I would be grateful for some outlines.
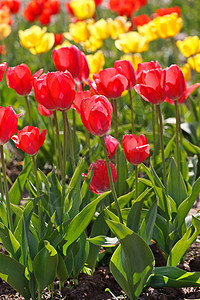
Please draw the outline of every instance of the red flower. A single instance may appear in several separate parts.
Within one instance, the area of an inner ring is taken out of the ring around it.
[[[44,9],[42,13],[40,14],[39,19],[40,23],[43,25],[48,25],[50,23],[51,19],[51,11],[48,9]]]
[[[136,82],[136,78],[134,69],[130,61],[126,60],[118,60],[120,61],[115,61],[114,67],[123,75],[125,76],[128,81],[127,91],[128,90],[130,90],[135,86]]]
[[[112,110],[112,106],[108,99],[107,98],[103,96],[99,96],[95,95],[90,98],[83,99],[81,103],[81,117],[83,124],[90,132],[92,134],[96,136],[104,136],[108,131],[111,125]]]
[[[146,5],[147,1],[148,0],[119,0],[121,1],[115,0],[109,0],[109,4],[108,2],[109,8],[113,11],[114,11],[119,15],[125,15],[129,17],[142,6]]]
[[[177,13],[179,17],[181,14],[181,12],[180,7],[176,6],[175,7],[163,8],[157,9],[155,12],[155,17],[160,16],[169,15],[167,14]]]
[[[95,4],[96,6],[100,5],[103,1],[104,0],[95,0]]]
[[[90,83],[92,88],[96,94],[101,94],[105,96],[110,99],[120,97],[123,91],[125,91],[128,85],[128,81],[126,77],[120,73],[117,69],[113,68],[108,68],[99,72],[99,74],[94,74],[93,76],[94,82]]]
[[[4,75],[7,68],[7,63],[5,62],[3,63],[1,63],[0,66],[0,83],[2,80]]]
[[[165,69],[166,71],[166,89],[167,97],[173,100],[176,100],[180,98],[183,94],[186,89],[186,84],[183,73],[182,72],[180,68],[176,65],[171,65],[170,67]]]
[[[34,87],[35,97],[36,101],[44,106],[48,109],[53,110],[57,109],[58,110],[68,110],[71,106],[74,100],[75,96],[76,85],[71,75],[68,71],[62,72],[56,71],[58,72],[51,72],[44,74],[38,79],[34,79]]]
[[[56,46],[62,44],[62,43],[64,39],[63,33],[54,33],[55,43],[54,41],[54,46]]]
[[[90,188],[92,191],[93,192],[97,194],[101,194],[105,192],[110,190],[110,185],[107,168],[106,161],[101,159],[100,159],[95,162],[92,163],[89,168],[87,176],[92,168],[93,167],[94,168],[93,173],[92,179],[91,181]],[[113,179],[114,184],[115,183],[117,179],[117,172],[114,165],[110,162],[111,171]]]
[[[142,83],[135,85],[134,89],[144,100],[151,103],[156,105],[161,103],[165,100],[166,96],[166,89],[165,82],[166,74],[166,70],[158,69],[151,69],[153,70],[146,71],[142,71],[140,78],[142,81]]]
[[[56,50],[55,48],[53,51],[53,61],[58,71],[63,71],[67,70],[72,74],[73,78],[79,77],[78,76],[81,71],[81,60],[80,51],[76,46],[72,45],[68,46],[70,47],[63,47],[59,49]]]
[[[139,62],[138,67],[136,71],[136,80],[138,84],[143,82],[142,78],[143,74],[142,71],[147,71],[149,70],[161,68],[161,67],[158,61],[155,62],[153,61],[149,62],[140,63]]]
[[[87,98],[91,98],[93,94],[92,94],[91,90],[88,90],[84,91],[77,91],[75,95],[75,98],[72,105],[72,108],[76,110],[79,115],[81,114],[81,104],[82,100]]]
[[[27,95],[31,92],[32,88],[33,83],[32,85],[33,78],[39,76],[42,72],[43,71],[42,69],[40,70],[32,76],[31,77],[31,72],[29,68],[26,64],[20,64],[20,65],[13,67],[9,67],[7,72],[6,74],[6,78],[8,87],[13,89],[20,95]]]
[[[53,111],[52,111],[48,109],[44,106],[42,104],[38,104],[38,110],[41,115],[47,117],[49,117],[53,115]]]
[[[3,6],[7,6],[7,7],[10,11],[10,12],[14,14],[18,12],[20,7],[20,1],[16,0],[1,0],[0,5],[0,10]]]
[[[184,103],[187,98],[191,95],[196,88],[200,86],[200,83],[196,83],[188,88],[186,87],[182,96],[178,99],[177,98],[177,103],[180,104]],[[165,102],[167,102],[173,105],[174,105],[174,100],[169,99],[171,98],[166,97]]]
[[[77,78],[77,80],[80,80],[78,81],[83,82],[87,80],[89,76],[90,72],[89,66],[85,55],[84,53],[80,51],[81,67],[80,73],[79,74]]]
[[[147,138],[143,134],[138,137],[138,136],[134,134],[129,134],[131,135],[124,135],[123,138],[122,142],[126,158],[132,164],[137,165],[142,163],[149,155],[149,146]]]
[[[119,144],[118,140],[110,135],[106,134],[104,137],[104,139],[108,153],[109,160],[110,159],[114,156],[114,155],[116,151]]]
[[[6,143],[10,140],[11,136],[17,132],[17,125],[19,116],[23,115],[21,114],[17,115],[14,111],[11,106],[9,106],[5,108],[4,107],[0,107],[0,145],[2,145]]]
[[[50,10],[50,14],[53,15],[58,14],[60,10],[60,2],[57,0],[48,0],[50,1],[46,1],[44,4],[44,7],[49,9]]]
[[[37,153],[42,145],[43,145],[46,135],[46,129],[44,129],[40,134],[39,132],[39,128],[31,126],[27,126],[22,129],[22,130],[17,132],[17,135],[13,136],[12,139],[14,142],[16,147],[26,153],[32,156],[36,154],[38,154]]]
[[[132,22],[134,27],[141,26],[142,26],[150,22],[151,20],[151,19],[148,15],[144,14],[141,15],[133,17]]]

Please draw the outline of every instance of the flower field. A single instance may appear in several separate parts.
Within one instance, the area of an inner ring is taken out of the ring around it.
[[[123,293],[123,299],[138,300],[145,288],[200,288],[200,267],[192,271],[182,267],[191,246],[200,242],[200,213],[198,209],[200,190],[200,76],[199,1],[192,0],[183,2],[179,0],[168,1],[138,0],[73,0],[69,1],[49,0],[0,0],[0,7],[0,225],[0,279],[15,289],[23,299],[59,299],[76,299],[64,292],[70,280],[75,287],[80,287],[80,276],[95,276],[95,271],[104,267],[108,268]],[[163,259],[162,265],[158,266],[155,249]],[[115,290],[109,290],[111,299],[122,299],[115,295]],[[195,252],[194,259],[199,257]]]

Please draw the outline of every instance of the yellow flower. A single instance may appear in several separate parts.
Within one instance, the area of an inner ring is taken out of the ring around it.
[[[101,40],[99,40],[92,36],[90,36],[88,40],[82,43],[82,46],[85,51],[89,52],[93,52],[100,48],[101,48],[101,47],[103,43],[103,41]]]
[[[79,22],[69,24],[69,35],[64,34],[65,37],[69,39],[71,39],[76,43],[78,43],[86,41],[89,37],[89,31],[88,31],[86,22],[82,21],[77,21]]]
[[[86,57],[90,70],[90,79],[93,79],[93,74],[97,74],[102,70],[105,63],[105,59],[103,54],[101,50],[99,50],[94,54],[86,55]]]
[[[61,44],[56,46],[55,48],[56,50],[63,47],[68,47],[72,44],[68,41],[66,40]]]
[[[132,31],[121,35],[120,34],[119,40],[117,40],[115,41],[115,45],[117,48],[125,53],[138,53],[143,52],[148,50],[148,43],[145,37],[142,36],[137,32]]]
[[[140,34],[145,37],[148,42],[150,42],[157,39],[159,37],[157,31],[155,23],[152,21],[150,21],[150,22],[142,26],[138,26],[137,29]]]
[[[185,57],[189,57],[196,54],[200,52],[200,41],[198,36],[191,36],[186,38],[182,41],[177,41],[176,44],[179,50]]]
[[[129,60],[133,66],[134,70],[136,71],[138,67],[138,64],[143,62],[143,60],[141,56],[142,55],[135,53],[137,54],[131,54],[133,55],[127,54],[126,54],[122,56],[121,56],[120,60]]]
[[[129,29],[131,25],[131,22],[127,22],[127,18],[125,17],[119,16],[120,17],[116,17],[114,20],[110,18],[107,20],[108,24],[108,28],[109,34],[112,39],[114,39],[118,38],[121,34],[128,32]]]
[[[198,54],[188,59],[187,61],[191,68],[195,70],[196,72],[200,73],[200,54]]]
[[[2,40],[8,36],[11,32],[11,26],[5,23],[1,23],[3,24],[0,24],[0,40]]]
[[[189,64],[187,63],[181,67],[181,69],[183,73],[184,77],[187,82],[191,80],[191,68]]]
[[[70,8],[72,9],[75,16],[78,20],[83,20],[87,19],[92,18],[95,12],[95,1],[93,0],[74,0],[70,2]]]
[[[160,16],[154,19],[153,22],[155,23],[158,35],[160,37],[164,39],[173,37],[177,35],[180,31],[182,27],[182,22],[183,24],[182,18],[178,17],[179,16],[175,13],[173,13],[168,15],[162,16]]]
[[[53,33],[45,33],[39,45],[33,48],[30,48],[29,50],[33,55],[34,53],[34,55],[48,52],[53,46],[54,44],[55,38]]]
[[[88,29],[91,35],[92,35],[97,39],[101,39],[103,40],[108,38],[109,37],[108,26],[108,25],[105,19],[102,19],[98,20],[98,21],[94,23],[92,22],[88,24]]]

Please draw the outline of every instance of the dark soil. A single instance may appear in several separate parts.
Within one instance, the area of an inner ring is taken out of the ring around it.
[[[114,279],[107,266],[101,267],[96,270],[93,275],[80,274],[79,278],[79,282],[76,287],[72,281],[66,281],[61,295],[58,281],[54,281],[54,294],[52,298],[47,289],[44,291],[43,298],[45,299],[57,299],[76,300],[89,299],[93,300],[124,299],[128,299]],[[191,287],[192,288],[165,288],[159,289],[149,288],[142,292],[141,296],[138,298],[141,300],[170,300],[177,299],[175,300],[184,299],[200,299],[200,289]],[[181,267],[188,271],[200,271],[200,244],[196,242],[190,247],[184,263]],[[0,300],[15,299],[21,300],[25,298],[22,297],[6,283],[0,279]],[[155,245],[153,245],[152,248],[156,261],[156,266],[161,266],[165,264],[163,257]],[[104,291],[108,288],[116,297],[115,299],[109,291]]]

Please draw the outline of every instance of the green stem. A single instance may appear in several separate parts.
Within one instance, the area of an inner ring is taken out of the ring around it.
[[[178,64],[178,56],[176,44],[174,37],[171,38],[172,47],[173,51],[174,59],[175,64],[179,65]]]
[[[73,148],[75,151],[76,141],[76,112],[73,108],[72,110],[73,122]]]
[[[138,194],[138,165],[135,165],[135,186],[136,198],[137,200]]]
[[[111,100],[113,108],[114,125],[115,134],[115,138],[118,139],[118,119],[117,104],[117,100],[115,99],[113,99]],[[115,159],[117,170],[117,180],[116,184],[117,194],[119,194],[119,174],[120,170],[119,169],[119,146],[116,151],[116,161]]]
[[[66,178],[66,158],[67,142],[67,119],[66,112],[64,111],[62,111],[63,123],[63,160],[62,177],[62,209],[64,209],[65,195]]]
[[[85,131],[87,144],[89,151],[89,162],[91,165],[92,161],[92,153],[91,148],[90,137],[90,133],[85,127]]]
[[[14,230],[13,224],[11,211],[10,200],[9,196],[7,180],[6,173],[6,169],[4,157],[3,145],[0,145],[1,159],[3,174],[3,178],[5,191],[6,197],[6,203],[8,215],[8,221],[10,230],[13,232]]]
[[[29,122],[32,127],[32,121],[31,110],[28,98],[27,94],[25,97],[25,98],[28,110],[29,118]]]
[[[1,201],[2,203],[5,202],[4,198],[4,194],[2,181],[1,170],[0,172],[0,187],[1,197]]]
[[[110,164],[109,157],[108,159],[108,154],[104,139],[103,137],[100,137],[101,143],[104,151],[104,155],[106,160],[107,169],[109,178],[110,186],[112,192],[113,198],[115,202],[116,207],[118,216],[121,223],[123,224],[123,219],[121,213],[120,207],[118,201],[117,196],[114,185],[113,180]]]
[[[156,106],[159,120],[159,124],[160,138],[161,155],[162,157],[163,180],[166,191],[167,191],[167,185],[166,168],[165,160],[164,149],[163,132],[163,127],[162,116],[161,112],[160,105],[158,105]]]
[[[38,227],[39,237],[41,240],[42,234],[42,215],[41,202],[39,199],[38,204]],[[34,169],[35,175],[36,185],[37,193],[37,197],[39,197],[39,186],[38,177],[37,168],[35,156],[32,156],[32,158]]]
[[[61,147],[60,136],[58,122],[57,115],[56,111],[53,111],[54,120],[56,129],[57,146],[58,147],[59,159],[60,171],[62,175],[62,154]]]
[[[178,203],[180,203],[180,155],[179,138],[179,131],[180,125],[179,121],[180,121],[179,117],[178,104],[176,100],[175,103],[176,119],[176,140],[177,156],[177,172],[178,188]]]
[[[56,160],[55,158],[55,163],[58,171],[59,169],[59,158],[57,154],[57,150],[56,143],[55,133],[53,123],[51,117],[49,119],[52,133],[53,135],[53,142],[55,154]],[[54,160],[54,155],[53,158]]]
[[[129,90],[130,105],[131,111],[131,124],[132,128],[131,126],[132,130],[132,134],[134,131],[134,121],[133,106],[133,101],[132,97],[131,90]]]
[[[150,105],[152,106],[152,120],[153,136],[153,140],[154,150],[153,154],[154,164],[155,165],[156,148],[156,140],[155,125],[155,108],[154,104]]]
[[[69,122],[67,115],[67,111],[66,113],[64,112],[66,116],[66,122],[68,133],[69,139],[70,151],[72,162],[73,171],[75,171],[76,167],[75,160],[74,145],[73,141],[72,136],[71,130]]]

